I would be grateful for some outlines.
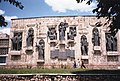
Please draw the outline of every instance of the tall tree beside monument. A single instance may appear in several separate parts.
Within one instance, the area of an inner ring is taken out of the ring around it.
[[[2,2],[7,2],[13,5],[14,6],[18,7],[19,9],[23,9],[25,7],[21,4],[22,3],[16,0],[0,0],[0,4]],[[8,24],[5,19],[3,15],[0,15],[0,27],[4,26],[5,28]]]
[[[99,19],[100,17],[104,17],[109,21],[105,21],[107,22],[103,25],[109,24],[107,23],[110,23],[108,27],[110,28],[109,32],[110,30],[112,34],[113,33],[114,36],[118,31],[120,28],[120,0],[76,0],[78,4],[79,3],[85,1],[87,1],[88,6],[89,5],[93,2],[95,2],[97,6],[95,7],[97,8],[93,9],[93,13],[94,13],[98,14],[96,15],[98,18]]]

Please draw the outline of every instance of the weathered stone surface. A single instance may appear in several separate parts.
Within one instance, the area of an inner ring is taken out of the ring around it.
[[[96,24],[98,22],[104,24],[106,20],[104,18],[100,18],[99,21],[96,17],[92,16],[65,16],[61,17],[57,16],[58,17],[46,17],[30,18],[26,18],[14,19],[12,20],[10,36],[11,39],[14,35],[14,32],[21,32],[22,34],[22,47],[20,51],[21,54],[17,54],[21,56],[21,59],[15,60],[11,60],[11,55],[16,55],[17,52],[13,53],[12,54],[13,50],[11,48],[12,44],[10,39],[9,43],[10,41],[9,47],[10,45],[9,51],[7,63],[8,66],[19,66],[17,65],[24,66],[30,66],[35,67],[40,66],[51,67],[52,63],[55,63],[55,65],[67,64],[72,66],[73,65],[73,61],[78,59],[83,60],[88,60],[88,64],[85,65],[89,68],[93,68],[93,66],[100,67],[101,69],[102,65],[104,65],[109,67],[109,65],[114,66],[116,66],[113,68],[117,68],[118,65],[120,65],[120,43],[119,45],[120,40],[118,40],[120,37],[120,30],[117,34],[117,51],[116,50],[115,52],[111,51],[112,53],[110,54],[110,52],[106,50],[106,38],[105,34],[108,33],[107,24],[106,26],[102,25],[98,27]],[[41,39],[43,39],[45,43],[44,54],[44,61],[39,61],[38,63],[38,50],[36,47],[36,43],[38,44]],[[34,37],[33,42],[32,49],[28,50],[26,43],[26,39],[30,28],[32,28],[34,31]],[[94,47],[93,43],[92,42],[93,35],[92,32],[96,26],[99,32],[100,42],[99,47]],[[81,50],[81,38],[84,34],[85,35],[87,39],[88,45],[87,50],[88,48],[87,55],[82,55]],[[51,51],[54,51],[57,50],[60,52],[66,52],[66,50],[74,50],[74,54],[68,54],[68,58],[67,55],[60,55],[56,53],[56,57],[55,58],[51,58]],[[64,33],[64,36],[62,40],[58,40],[60,39],[59,36],[61,32],[59,32],[59,26],[61,22],[63,22],[67,23],[67,27],[66,25]],[[76,27],[76,31],[75,32],[76,36],[68,40],[67,33],[69,33],[69,31],[70,27],[74,27],[72,26]],[[49,31],[48,28],[50,27],[54,27],[55,35],[57,37],[51,40],[49,39],[47,32]],[[112,55],[113,56],[111,61],[108,61],[109,54],[110,55]],[[97,50],[98,50],[100,54],[94,54],[97,53],[99,53],[94,51]],[[65,59],[61,59],[64,56],[66,56]],[[31,52],[28,52],[32,50],[32,54]],[[59,58],[58,56],[61,56],[59,60]],[[118,59],[119,60],[114,60],[114,59]],[[116,56],[116,52],[117,52],[117,54]]]
[[[105,81],[119,81],[120,79],[119,75],[115,74],[106,74],[108,75],[104,74],[79,74],[81,75],[77,74],[61,74],[57,75],[59,74],[54,74],[48,75],[50,74],[46,75],[48,74],[44,75],[39,74],[37,75],[23,75],[25,74],[21,75],[14,75],[10,74],[12,75],[0,75],[0,80],[5,81],[102,81],[100,80]]]

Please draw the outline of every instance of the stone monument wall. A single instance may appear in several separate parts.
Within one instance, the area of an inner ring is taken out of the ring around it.
[[[120,64],[120,55],[119,51],[120,49],[119,40],[120,36],[119,31],[115,37],[114,35],[114,39],[117,40],[116,46],[117,50],[113,48],[114,43],[111,43],[107,41],[107,34],[105,33],[109,33],[107,27],[109,25],[104,25],[105,21],[106,22],[105,18],[97,19],[96,17],[92,16],[57,16],[53,17],[48,17],[28,18],[23,18],[13,19],[11,25],[10,40],[10,45],[9,43],[10,48],[9,50],[7,66],[12,67],[58,67],[62,67],[63,65],[69,67],[73,67],[74,60],[78,65],[78,59],[79,59],[81,64],[81,60],[83,60],[86,67],[91,68],[107,68],[111,66],[115,68],[117,68]],[[11,40],[16,37],[17,42],[14,44]],[[19,48],[19,40],[17,40],[21,35],[20,49]],[[13,49],[13,45],[17,45],[16,47],[20,50]],[[108,46],[105,44],[112,45],[111,48],[107,48],[106,46]],[[113,40],[111,36],[112,42]],[[81,66],[76,66],[79,67]]]

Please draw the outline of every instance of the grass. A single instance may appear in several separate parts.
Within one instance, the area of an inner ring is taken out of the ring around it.
[[[0,74],[28,74],[43,73],[43,74],[50,73],[54,73],[58,74],[56,73],[65,74],[72,74],[70,73],[75,74],[120,74],[120,70],[103,70],[89,69],[82,69],[78,68],[66,69],[58,68],[60,69],[56,68],[52,69],[44,68],[45,69],[39,68],[34,68],[30,69],[26,68],[14,68],[16,69],[10,68],[0,68]]]
[[[44,68],[46,69],[38,68],[34,68],[30,69],[24,68],[18,68],[20,69],[16,68],[15,69],[9,68],[11,69],[7,68],[0,68],[0,74],[25,74],[38,73],[65,73],[63,74],[68,73],[76,72],[82,70],[83,72],[83,69],[77,69],[79,68],[71,69],[60,69],[62,68],[59,69],[55,68],[57,69],[52,69]]]

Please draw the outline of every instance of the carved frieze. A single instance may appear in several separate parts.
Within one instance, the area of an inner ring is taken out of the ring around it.
[[[37,25],[35,24],[28,24],[27,27],[35,27]]]
[[[88,34],[88,30],[84,29],[83,29],[79,31],[79,34]]]

